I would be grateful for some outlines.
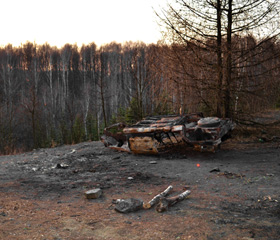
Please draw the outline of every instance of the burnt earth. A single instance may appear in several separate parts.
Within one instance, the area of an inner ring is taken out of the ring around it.
[[[251,144],[237,143],[230,140],[222,145],[222,149],[215,153],[201,153],[192,151],[154,156],[136,155],[119,152],[106,148],[99,142],[88,142],[70,146],[64,146],[48,149],[40,149],[18,155],[0,157],[0,239],[137,239],[280,239],[280,199],[279,195],[280,183],[280,154],[279,143],[255,143]],[[112,203],[113,199],[124,198],[136,198],[147,202],[170,185],[174,185],[173,196],[188,189],[192,192],[187,199],[172,206],[165,213],[157,213],[154,208],[126,214],[116,212]],[[85,191],[100,187],[103,193],[100,199],[86,199],[84,195]]]

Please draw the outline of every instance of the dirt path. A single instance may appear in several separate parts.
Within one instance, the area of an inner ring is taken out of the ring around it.
[[[126,239],[271,239],[279,239],[280,233],[280,198],[279,194],[280,184],[280,152],[279,145],[255,144],[245,147],[244,143],[232,147],[233,142],[229,141],[215,154],[206,153],[188,152],[184,154],[173,154],[157,156],[139,156],[126,153],[120,153],[104,148],[100,142],[81,143],[77,145],[35,150],[21,155],[0,157],[0,239]],[[127,214],[121,214],[116,212],[112,203],[112,199],[123,198],[139,198],[146,201],[165,189],[169,185],[174,185],[174,194],[179,193],[186,189],[191,189],[191,194],[189,198],[171,207],[167,212],[157,213],[155,209],[145,210]],[[103,189],[103,194],[100,199],[92,200],[85,200],[84,191],[97,187]]]

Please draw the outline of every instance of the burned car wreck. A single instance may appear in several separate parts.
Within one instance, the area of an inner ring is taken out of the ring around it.
[[[219,147],[222,141],[226,140],[236,125],[229,119],[223,119],[215,117],[208,117],[204,118],[202,113],[192,113],[194,114],[176,115],[164,115],[147,117],[133,125],[127,126],[123,123],[118,123],[110,126],[104,129],[104,134],[101,139],[105,146],[117,150],[130,152],[138,154],[156,154],[164,152],[168,152],[179,148],[183,150],[191,148],[201,151],[208,151],[215,152]]]

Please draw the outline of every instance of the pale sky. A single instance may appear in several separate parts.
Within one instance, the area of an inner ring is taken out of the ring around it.
[[[99,46],[114,41],[121,43],[128,41],[142,41],[148,43],[155,43],[161,38],[160,29],[156,22],[157,18],[154,13],[153,7],[157,11],[166,4],[166,0],[0,0],[0,46],[4,46],[10,43],[14,46],[18,46],[26,41],[35,42],[40,45],[47,42],[52,46],[60,47],[67,43],[73,44],[77,43],[79,47],[83,44],[94,42]]]

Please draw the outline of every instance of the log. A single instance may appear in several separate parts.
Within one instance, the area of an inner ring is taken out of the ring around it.
[[[147,203],[143,204],[143,208],[145,209],[149,209],[160,201],[160,199],[164,197],[168,194],[173,190],[173,186],[171,184],[169,187],[168,185],[168,189],[167,187],[164,191],[157,195],[151,200]]]
[[[191,191],[187,190],[186,191],[178,195],[173,197],[167,198],[164,197],[160,198],[158,205],[156,207],[157,212],[162,212],[166,211],[169,207],[183,200],[189,195],[190,195]]]

